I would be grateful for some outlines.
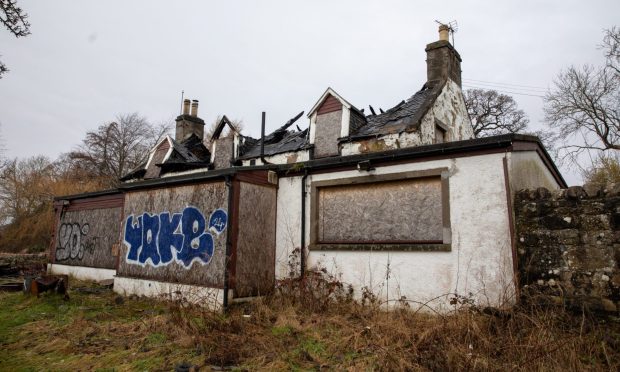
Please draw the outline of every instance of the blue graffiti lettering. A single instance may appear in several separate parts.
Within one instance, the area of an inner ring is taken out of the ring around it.
[[[185,207],[182,213],[171,214],[167,212],[163,212],[158,215],[153,215],[146,212],[136,218],[132,215],[127,217],[124,234],[125,238],[125,244],[128,248],[126,262],[131,264],[150,265],[156,267],[168,264],[173,260],[187,268],[191,267],[194,261],[205,264],[209,263],[213,255],[215,246],[213,233],[219,235],[227,228],[227,212],[221,209],[217,209],[210,215],[208,229],[205,217],[196,207]]]
[[[127,260],[132,261],[137,261],[138,257],[138,253],[142,246],[142,216],[138,216],[136,219],[138,224],[134,227],[134,221],[133,216],[130,215],[127,219],[125,225],[125,243],[128,247]]]
[[[199,210],[193,207],[187,207],[183,212],[181,227],[184,238],[182,250],[177,254],[177,258],[183,262],[185,266],[190,266],[193,260],[197,258],[205,262],[209,262],[213,252],[213,239],[210,233],[205,231],[206,225],[205,218]]]
[[[214,231],[218,235],[222,233],[225,228],[227,224],[227,215],[225,211],[221,209],[216,209],[211,215],[209,223],[209,230]]]
[[[139,262],[145,263],[149,258],[155,267],[159,264],[160,260],[159,251],[158,253],[157,237],[159,230],[159,217],[156,215],[152,216],[147,213],[144,213],[142,219],[143,224],[142,239],[142,249],[139,256]]]
[[[175,252],[177,252],[181,249],[183,242],[183,235],[175,233],[181,219],[181,214],[173,214],[171,217],[169,212],[164,212],[160,214],[160,226],[158,238],[158,244],[161,263],[166,264],[172,261],[173,257],[173,247]]]

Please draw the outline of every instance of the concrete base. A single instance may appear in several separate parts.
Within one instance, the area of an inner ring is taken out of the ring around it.
[[[113,279],[116,274],[116,270],[112,269],[108,269],[66,265],[56,264],[47,264],[47,270],[48,274],[59,275],[69,275],[79,280],[99,281]]]
[[[124,296],[136,295],[141,296],[160,298],[168,300],[177,300],[182,299],[190,303],[207,307],[213,310],[223,310],[223,298],[224,290],[222,289],[174,283],[162,282],[150,280],[122,277],[116,276],[113,288],[115,292]],[[232,298],[232,291],[229,291],[229,298]]]

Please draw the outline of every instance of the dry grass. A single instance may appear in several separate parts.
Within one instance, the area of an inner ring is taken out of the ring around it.
[[[364,304],[352,301],[349,293],[335,281],[321,281],[312,277],[304,282],[287,282],[276,295],[266,297],[254,303],[234,307],[225,317],[193,307],[176,309],[172,313],[176,323],[181,324],[188,334],[193,335],[205,354],[205,365],[236,366],[251,370],[327,369],[348,370],[596,370],[620,370],[620,324],[617,319],[570,313],[558,307],[523,306],[508,312],[502,312],[466,306],[444,315],[415,312],[405,305],[389,312],[372,302]]]
[[[117,297],[109,291],[76,291],[74,286],[70,301],[64,302],[60,297],[46,294],[39,299],[21,294],[0,294],[0,370],[170,370],[184,362],[208,371],[212,366],[230,366],[239,370],[503,370],[620,370],[620,324],[616,318],[570,313],[557,307],[523,306],[506,313],[466,306],[445,315],[416,312],[405,305],[387,312],[376,302],[368,300],[363,304],[352,300],[349,292],[335,280],[322,280],[320,275],[309,275],[305,281],[291,280],[280,284],[278,292],[254,302],[234,305],[226,315],[180,302],[167,303],[135,298],[117,304]]]

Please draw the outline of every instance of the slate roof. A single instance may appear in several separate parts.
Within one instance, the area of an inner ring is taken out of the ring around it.
[[[407,100],[400,103],[383,113],[366,116],[367,123],[352,133],[349,137],[354,138],[367,137],[395,133],[399,133],[405,131],[412,131],[418,129],[421,120],[424,115],[432,105],[442,88],[441,83],[432,87],[425,84],[420,91],[417,92]]]
[[[298,151],[302,149],[308,145],[308,129],[297,131],[293,130],[289,131],[288,128],[303,115],[303,111],[275,131],[270,134],[265,136],[264,155],[269,156],[282,153]],[[261,140],[243,136],[243,144],[240,149],[240,154],[238,159],[241,160],[256,158],[261,155]]]
[[[142,163],[120,179],[122,181],[141,179],[147,174],[147,164],[150,168],[153,166],[159,167],[162,171],[158,172],[158,176],[166,172],[186,170],[210,166],[210,152],[196,135],[191,135],[190,137],[180,142],[178,142],[170,137],[167,137],[171,144],[172,152],[163,162],[149,165],[147,160]]]
[[[351,106],[351,133],[348,137],[340,139],[344,141],[407,131],[414,131],[419,128],[420,122],[443,88],[443,84],[437,84],[431,85],[427,83],[421,89],[408,99],[398,104],[385,112],[375,115],[364,116],[363,112]],[[264,155],[269,156],[277,154],[302,150],[308,146],[308,130],[298,131],[290,131],[286,130],[303,114],[303,112],[278,129],[265,137]],[[260,157],[260,139],[242,136],[239,160],[255,158]]]

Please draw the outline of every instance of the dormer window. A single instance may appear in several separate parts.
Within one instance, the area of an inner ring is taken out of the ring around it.
[[[310,119],[310,143],[314,145],[314,157],[319,158],[339,155],[339,146],[338,142],[339,138],[345,137],[349,136],[351,130],[359,122],[355,120],[352,126],[352,118],[356,115],[360,115],[363,122],[364,116],[358,110],[345,100],[332,89],[328,88],[310,111],[308,115]]]

